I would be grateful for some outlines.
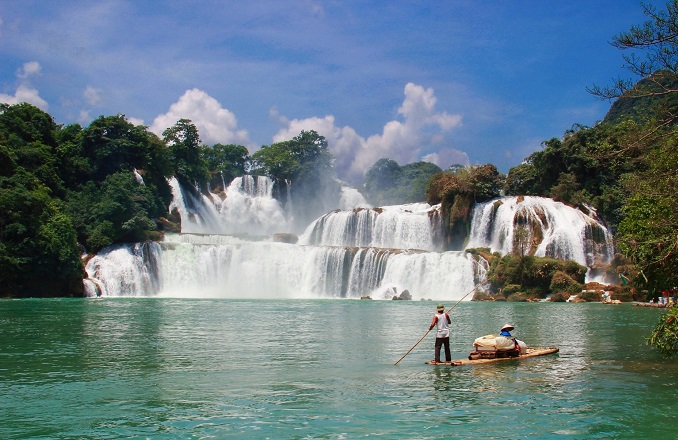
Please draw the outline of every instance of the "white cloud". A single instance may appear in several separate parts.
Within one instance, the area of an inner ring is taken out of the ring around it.
[[[39,96],[38,90],[29,86],[24,84],[20,84],[17,89],[14,95],[0,94],[0,102],[11,104],[16,104],[26,102],[31,104],[45,111],[48,109],[48,105],[46,101]]]
[[[98,90],[91,86],[87,86],[83,94],[84,97],[87,103],[92,106],[95,106],[101,103],[102,99]]]
[[[33,75],[39,74],[41,70],[40,64],[36,61],[31,61],[24,64],[21,69],[17,70],[16,76],[20,79],[26,79]]]
[[[433,89],[410,83],[404,89],[405,98],[397,113],[403,117],[403,121],[393,120],[386,123],[381,134],[372,135],[366,139],[362,137],[351,127],[336,127],[334,116],[328,115],[323,118],[315,117],[289,120],[279,115],[274,108],[270,114],[286,125],[273,138],[273,143],[290,139],[297,135],[303,130],[315,130],[327,139],[330,150],[336,159],[335,166],[339,177],[350,182],[361,182],[366,172],[378,160],[382,158],[392,159],[401,164],[408,164],[422,159],[422,148],[434,142],[440,142],[441,132],[446,132],[461,125],[462,115],[451,115],[445,112],[441,113],[435,111],[436,99]],[[468,158],[465,153],[451,148],[439,149],[435,156],[429,154],[425,156],[430,161],[436,160],[443,163],[443,168],[453,163],[468,163]],[[444,162],[452,159],[451,163]]]
[[[126,116],[126,120],[132,124],[136,126],[140,125],[144,125],[144,120],[139,118],[131,117]]]
[[[185,92],[178,101],[170,106],[169,111],[156,117],[150,127],[151,131],[161,136],[163,131],[172,126],[180,119],[190,119],[197,128],[199,132],[201,140],[204,144],[211,145],[218,143],[227,144],[237,144],[252,147],[247,130],[237,129],[237,119],[231,111],[222,107],[220,103],[205,92],[195,88]]]
[[[16,73],[17,78],[21,80],[14,95],[0,94],[0,102],[11,104],[16,104],[26,102],[31,104],[45,111],[48,109],[48,104],[44,99],[39,96],[39,92],[29,84],[28,79],[30,76],[40,73],[41,67],[39,63],[35,61],[31,61],[24,64],[21,69],[18,69]]]

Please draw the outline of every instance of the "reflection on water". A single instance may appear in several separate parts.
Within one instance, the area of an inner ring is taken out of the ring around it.
[[[122,298],[87,300],[7,300],[0,303],[0,392],[4,405],[0,417],[0,438],[342,438],[378,436],[384,438],[661,438],[678,430],[678,418],[672,409],[678,399],[678,365],[661,359],[645,345],[645,338],[656,321],[658,310],[594,304],[463,303],[452,312],[452,356],[465,358],[475,337],[495,332],[508,321],[516,327],[514,335],[534,346],[558,346],[561,353],[537,358],[467,367],[425,366],[434,353],[431,334],[396,366],[392,365],[426,332],[435,308],[431,302],[308,300],[257,301]]]

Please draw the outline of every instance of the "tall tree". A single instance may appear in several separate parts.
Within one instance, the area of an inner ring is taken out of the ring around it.
[[[201,147],[199,134],[196,126],[188,119],[180,119],[177,123],[163,132],[163,139],[169,149],[170,160],[174,175],[181,183],[188,187],[196,185],[201,189],[206,189],[206,185],[208,180],[208,172],[206,163],[201,154]]]
[[[249,159],[247,147],[232,144],[224,145],[218,143],[211,147],[204,146],[202,149],[202,155],[206,162],[210,177],[210,187],[215,188],[224,186],[225,188],[236,177],[245,174]]]

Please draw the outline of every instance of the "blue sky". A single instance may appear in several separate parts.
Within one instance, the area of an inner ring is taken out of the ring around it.
[[[424,159],[445,168],[452,164],[494,164],[503,173],[519,163],[551,137],[559,137],[575,123],[591,125],[603,118],[611,103],[597,100],[584,90],[593,84],[609,84],[615,77],[631,77],[623,68],[622,53],[608,44],[613,36],[647,20],[638,1],[623,0],[553,1],[536,0],[514,1],[398,1],[392,2],[291,0],[237,1],[90,1],[6,0],[0,3],[0,102],[30,102],[49,112],[59,124],[81,123],[84,127],[100,115],[124,114],[133,123],[146,125],[159,134],[182,117],[194,121],[205,144],[232,143],[246,145],[252,153],[265,144],[293,138],[302,130],[314,129],[327,138],[340,178],[357,184],[376,160],[386,156],[402,165]],[[664,2],[646,2],[663,8]]]

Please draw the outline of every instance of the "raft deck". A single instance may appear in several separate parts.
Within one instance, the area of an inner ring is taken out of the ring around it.
[[[435,363],[431,361],[426,362],[426,364],[435,365],[458,366],[483,364],[504,361],[524,359],[556,353],[560,350],[556,347],[528,347],[525,354],[515,357],[496,358],[488,359],[477,359],[471,360],[467,358],[463,359],[457,359],[450,362],[441,362]]]

